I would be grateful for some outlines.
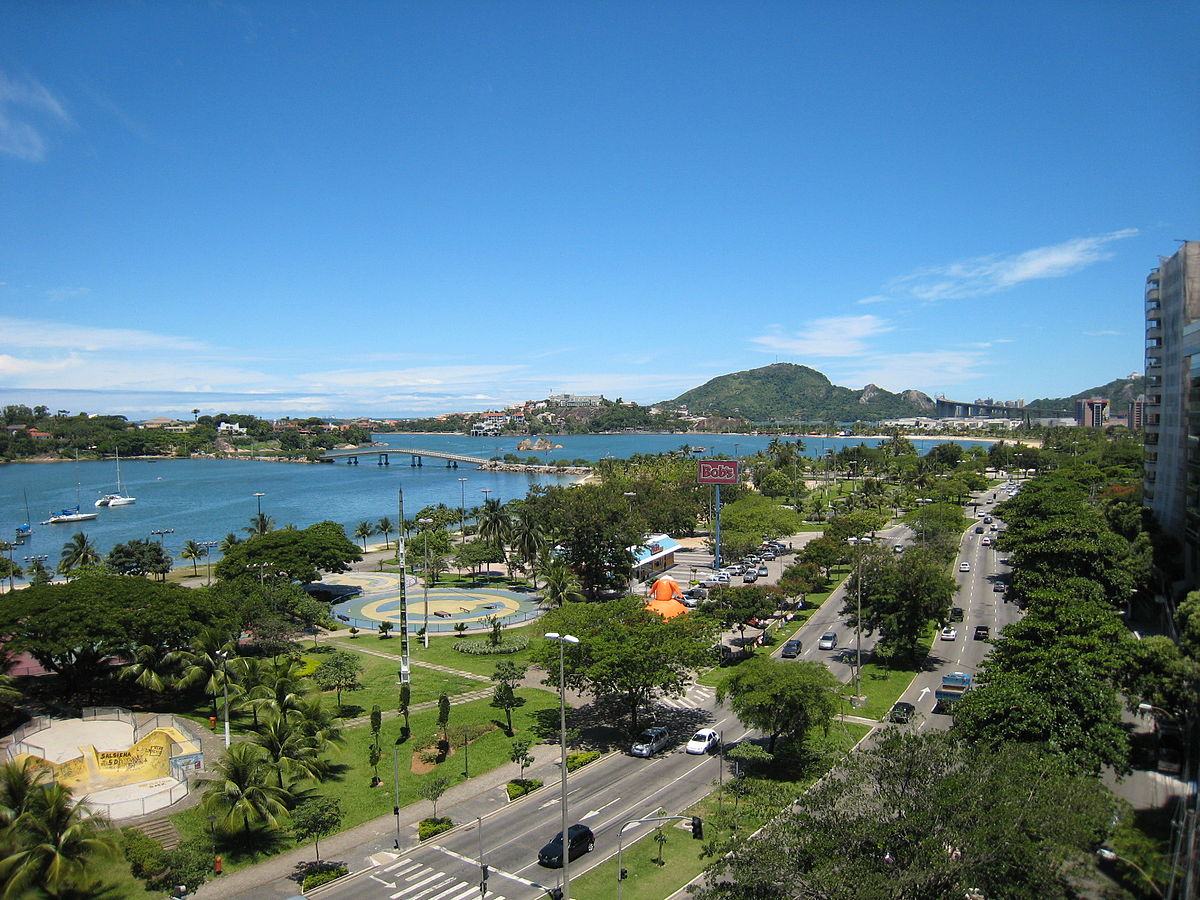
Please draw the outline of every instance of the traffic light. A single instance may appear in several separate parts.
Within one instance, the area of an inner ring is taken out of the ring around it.
[[[619,870],[619,880],[625,880],[628,876],[628,869],[623,867]]]
[[[691,819],[691,830],[693,839],[699,840],[703,840],[703,827],[701,818],[694,816]]]
[[[563,900],[563,893],[562,889],[557,887],[549,889],[549,896],[550,900]]]

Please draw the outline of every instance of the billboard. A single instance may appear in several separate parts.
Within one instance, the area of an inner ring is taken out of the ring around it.
[[[739,484],[739,460],[729,460],[703,459],[698,461],[698,483],[705,484]]]

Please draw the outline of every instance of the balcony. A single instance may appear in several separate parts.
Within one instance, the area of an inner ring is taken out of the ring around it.
[[[1147,320],[1146,335],[1148,339],[1153,338],[1158,339],[1161,345],[1161,340],[1163,333],[1160,320],[1155,319],[1153,320]]]
[[[1156,282],[1153,286],[1148,286],[1145,293],[1145,297],[1148,308],[1152,301],[1156,306],[1160,300],[1160,291]]]

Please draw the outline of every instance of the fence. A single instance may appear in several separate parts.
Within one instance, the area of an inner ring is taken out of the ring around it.
[[[188,791],[187,784],[177,782],[168,787],[164,783],[164,789],[156,793],[137,798],[127,799],[108,803],[85,799],[85,804],[94,811],[102,814],[113,820],[118,820],[139,817],[172,805],[184,797]]]
[[[84,707],[81,716],[84,721],[95,720],[113,720],[123,722],[134,728],[135,720],[133,715],[129,710],[118,707]]]
[[[541,608],[528,611],[513,613],[500,619],[501,627],[508,627],[524,623],[540,617],[544,612]],[[371,631],[377,630],[380,624],[379,620],[365,620],[344,614],[336,614],[335,618],[344,624]],[[450,632],[455,630],[456,621],[452,619],[447,620],[431,617],[428,623],[428,633]],[[470,622],[474,630],[486,631],[491,629],[483,620],[475,619]],[[410,635],[420,632],[421,624],[413,622],[411,614],[408,628]],[[398,623],[393,622],[393,631],[398,633]]]

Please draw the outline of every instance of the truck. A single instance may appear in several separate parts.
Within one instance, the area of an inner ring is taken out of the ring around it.
[[[954,702],[972,689],[973,681],[971,674],[960,672],[943,675],[941,685],[935,690],[935,712],[947,712]]]

